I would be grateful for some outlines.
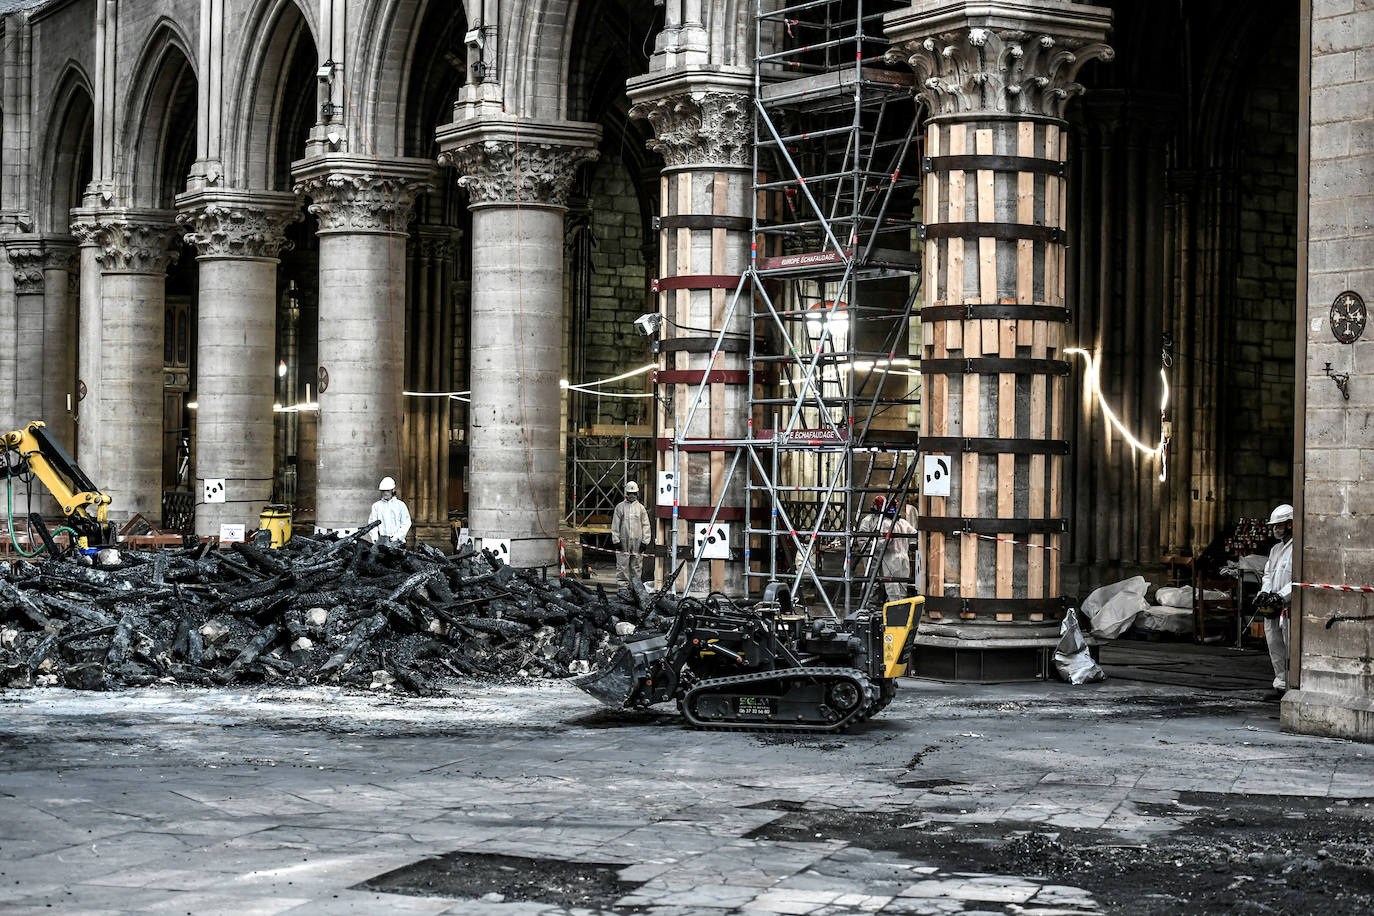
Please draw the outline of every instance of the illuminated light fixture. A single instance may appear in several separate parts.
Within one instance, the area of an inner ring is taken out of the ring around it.
[[[1162,434],[1158,445],[1153,447],[1147,446],[1128,431],[1108,404],[1100,387],[1100,379],[1098,361],[1087,351],[1080,348],[1068,348],[1063,353],[1081,355],[1087,364],[1086,383],[1089,391],[1095,398],[1109,422],[1134,450],[1142,454],[1161,460],[1160,481],[1167,480],[1167,464],[1164,460],[1167,450],[1167,440]],[[1160,374],[1163,387],[1160,409],[1162,415],[1167,408],[1170,394],[1165,370],[1161,367]]]
[[[198,401],[190,401],[185,405],[187,409],[194,410],[198,409]]]
[[[807,330],[810,334],[819,335],[824,328],[828,328],[833,335],[837,327],[844,327],[843,323],[847,318],[847,303],[829,300],[812,304],[809,308],[805,318]]]
[[[278,368],[278,376],[283,378],[286,376],[288,367],[285,360],[280,360]]]
[[[472,393],[468,390],[462,391],[421,392],[411,391],[402,391],[403,396],[423,398],[445,398],[470,403],[470,399],[468,396]]]

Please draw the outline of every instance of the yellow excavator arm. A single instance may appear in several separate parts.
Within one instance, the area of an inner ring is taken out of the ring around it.
[[[105,543],[111,540],[111,527],[106,519],[112,498],[95,486],[63,447],[47,431],[43,422],[35,420],[19,430],[6,433],[0,439],[4,452],[0,473],[9,478],[30,472],[44,485],[61,506],[68,524],[82,536],[96,543]]]

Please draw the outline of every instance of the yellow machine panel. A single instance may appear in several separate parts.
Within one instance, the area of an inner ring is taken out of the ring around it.
[[[911,637],[916,628],[919,615],[918,607],[924,603],[924,597],[919,596],[883,604],[884,628],[884,650],[885,678],[894,678],[903,676],[907,671],[909,661]]]

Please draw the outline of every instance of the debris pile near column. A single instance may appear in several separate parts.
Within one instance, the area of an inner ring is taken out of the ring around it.
[[[75,689],[105,689],[163,684],[216,685],[259,683],[278,685],[337,684],[424,694],[450,678],[568,677],[605,662],[616,638],[642,628],[665,629],[672,601],[651,602],[646,594],[627,597],[579,582],[506,566],[486,552],[448,555],[428,546],[406,549],[370,544],[362,531],[344,538],[296,536],[280,551],[239,543],[224,551],[201,547],[144,554],[103,552],[92,566],[70,559],[0,562],[0,687],[63,686]]]

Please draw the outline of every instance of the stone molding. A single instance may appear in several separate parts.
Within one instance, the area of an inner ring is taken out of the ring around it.
[[[691,70],[633,80],[629,90],[633,103],[629,112],[630,118],[647,120],[656,135],[645,145],[663,157],[667,168],[749,168],[752,164],[753,130],[752,78],[714,72],[695,72]]]
[[[12,269],[14,290],[17,295],[28,295],[43,294],[45,287],[44,267],[46,259],[46,252],[42,241],[33,239],[10,239],[5,241],[5,251]]]
[[[435,189],[433,164],[423,160],[368,160],[349,157],[328,156],[307,161],[293,171],[296,180],[295,194],[311,198],[307,210],[319,220],[319,233],[406,234],[408,225],[413,216],[416,197]]]
[[[285,234],[287,227],[303,219],[299,202],[293,194],[235,194],[223,192],[197,192],[178,196],[178,221],[185,230],[184,240],[196,247],[198,258],[231,258],[275,260],[281,252],[290,250],[291,244]]]
[[[44,271],[64,271],[70,274],[78,270],[77,250],[74,239],[63,239],[59,240],[44,240]]]
[[[172,216],[165,211],[74,210],[71,230],[79,245],[96,247],[95,260],[105,272],[124,273],[164,274],[181,254],[176,244],[180,239],[180,233]]]
[[[1082,67],[1091,60],[1112,61],[1115,51],[1103,42],[1111,22],[1109,9],[1072,3],[933,3],[916,3],[911,11],[888,15],[886,20],[891,46],[885,57],[889,63],[905,63],[915,71],[919,85],[916,96],[926,103],[932,117],[1007,115],[1062,119],[1066,103],[1085,90],[1075,79]]]
[[[408,255],[430,261],[450,261],[455,257],[462,232],[448,227],[434,226],[419,226],[408,241]]]
[[[441,149],[439,164],[453,167],[459,172],[458,184],[468,192],[470,208],[519,205],[566,209],[571,188],[579,166],[598,159],[599,126],[580,122],[535,122],[483,114],[442,126],[437,134]]]

